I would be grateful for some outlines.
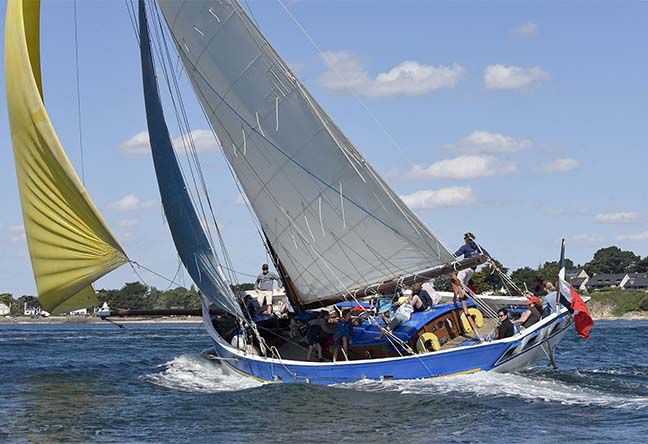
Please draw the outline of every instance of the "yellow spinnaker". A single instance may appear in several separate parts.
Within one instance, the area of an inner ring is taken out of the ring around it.
[[[39,298],[44,309],[55,314],[96,304],[97,300],[91,283],[129,260],[101,217],[75,172],[58,139],[46,112],[42,96],[39,48],[39,0],[7,0],[5,36],[5,74],[9,117],[24,224]]]

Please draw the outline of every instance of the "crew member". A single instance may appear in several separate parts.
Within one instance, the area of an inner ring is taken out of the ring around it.
[[[265,310],[268,314],[272,314],[273,281],[277,281],[280,288],[281,286],[281,279],[273,272],[269,272],[268,264],[263,264],[261,274],[256,278],[255,287],[258,302],[260,307],[265,308]]]
[[[478,245],[475,241],[476,237],[472,232],[468,232],[464,234],[464,244],[453,254],[457,257],[463,256],[466,259],[483,255],[490,257],[487,251]],[[457,277],[463,284],[467,286],[478,266],[473,266],[473,267],[464,269],[458,272]]]

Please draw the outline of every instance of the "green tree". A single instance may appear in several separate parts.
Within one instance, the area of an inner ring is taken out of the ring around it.
[[[0,303],[3,303],[9,307],[11,307],[15,302],[11,293],[1,293],[0,296]]]
[[[640,262],[640,257],[632,252],[622,250],[615,246],[599,249],[595,254],[592,260],[584,266],[589,275],[603,273],[620,273],[631,272],[635,270]]]
[[[31,307],[37,308],[41,308],[41,305],[37,297],[30,295],[23,295],[17,299],[15,303],[12,305],[11,314],[15,316],[18,315],[23,315],[23,312],[25,304]]]
[[[234,293],[236,293],[240,291],[254,290],[256,284],[252,283],[239,283],[241,284],[231,285],[231,289],[232,289]]]
[[[546,262],[539,268],[538,273],[540,275],[546,280],[552,282],[556,280],[560,269],[560,265],[558,261],[549,261],[551,262]],[[565,262],[565,268],[569,270],[574,268],[574,264],[572,260],[566,257]]]
[[[648,272],[648,256],[645,257],[636,263],[635,272],[640,273],[644,273]]]
[[[527,288],[532,292],[536,284],[536,280],[539,272],[529,267],[523,267],[516,270],[511,273],[511,278],[518,287],[523,290],[525,289],[525,283]]]
[[[96,293],[101,304],[106,301],[111,308],[128,308],[132,309],[149,308],[147,299],[149,290],[149,287],[139,282],[131,282],[125,284],[120,290],[101,290]]]

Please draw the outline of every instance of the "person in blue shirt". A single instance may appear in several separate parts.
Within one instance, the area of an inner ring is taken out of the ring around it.
[[[473,233],[469,232],[464,234],[464,243],[454,254],[457,258],[462,256],[466,259],[478,256],[482,254],[490,257],[487,251],[480,246],[475,241],[476,237]],[[477,268],[476,266],[465,269],[458,272],[457,277],[463,284],[467,286]]]
[[[351,319],[351,310],[347,309],[342,312],[342,318],[339,320],[334,333],[334,337],[335,345],[333,357],[333,362],[336,362],[339,350],[342,349],[345,360],[348,360],[348,350],[351,340],[353,329],[353,325]]]

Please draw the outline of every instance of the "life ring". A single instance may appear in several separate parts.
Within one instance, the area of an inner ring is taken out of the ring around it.
[[[473,318],[477,328],[482,328],[484,325],[484,319],[482,313],[476,308],[469,308],[468,311],[469,313]]]
[[[426,344],[430,341],[432,348],[433,351],[437,351],[441,349],[441,345],[439,339],[435,334],[430,332],[423,333],[425,334],[420,335],[417,341],[416,347],[418,353],[425,353],[429,352]]]
[[[484,324],[483,315],[478,309],[474,308],[469,308],[468,311],[469,314],[473,319],[477,328],[481,328]],[[472,332],[472,327],[470,323],[467,318],[465,313],[462,313],[460,317],[461,322],[464,332],[468,333]]]

